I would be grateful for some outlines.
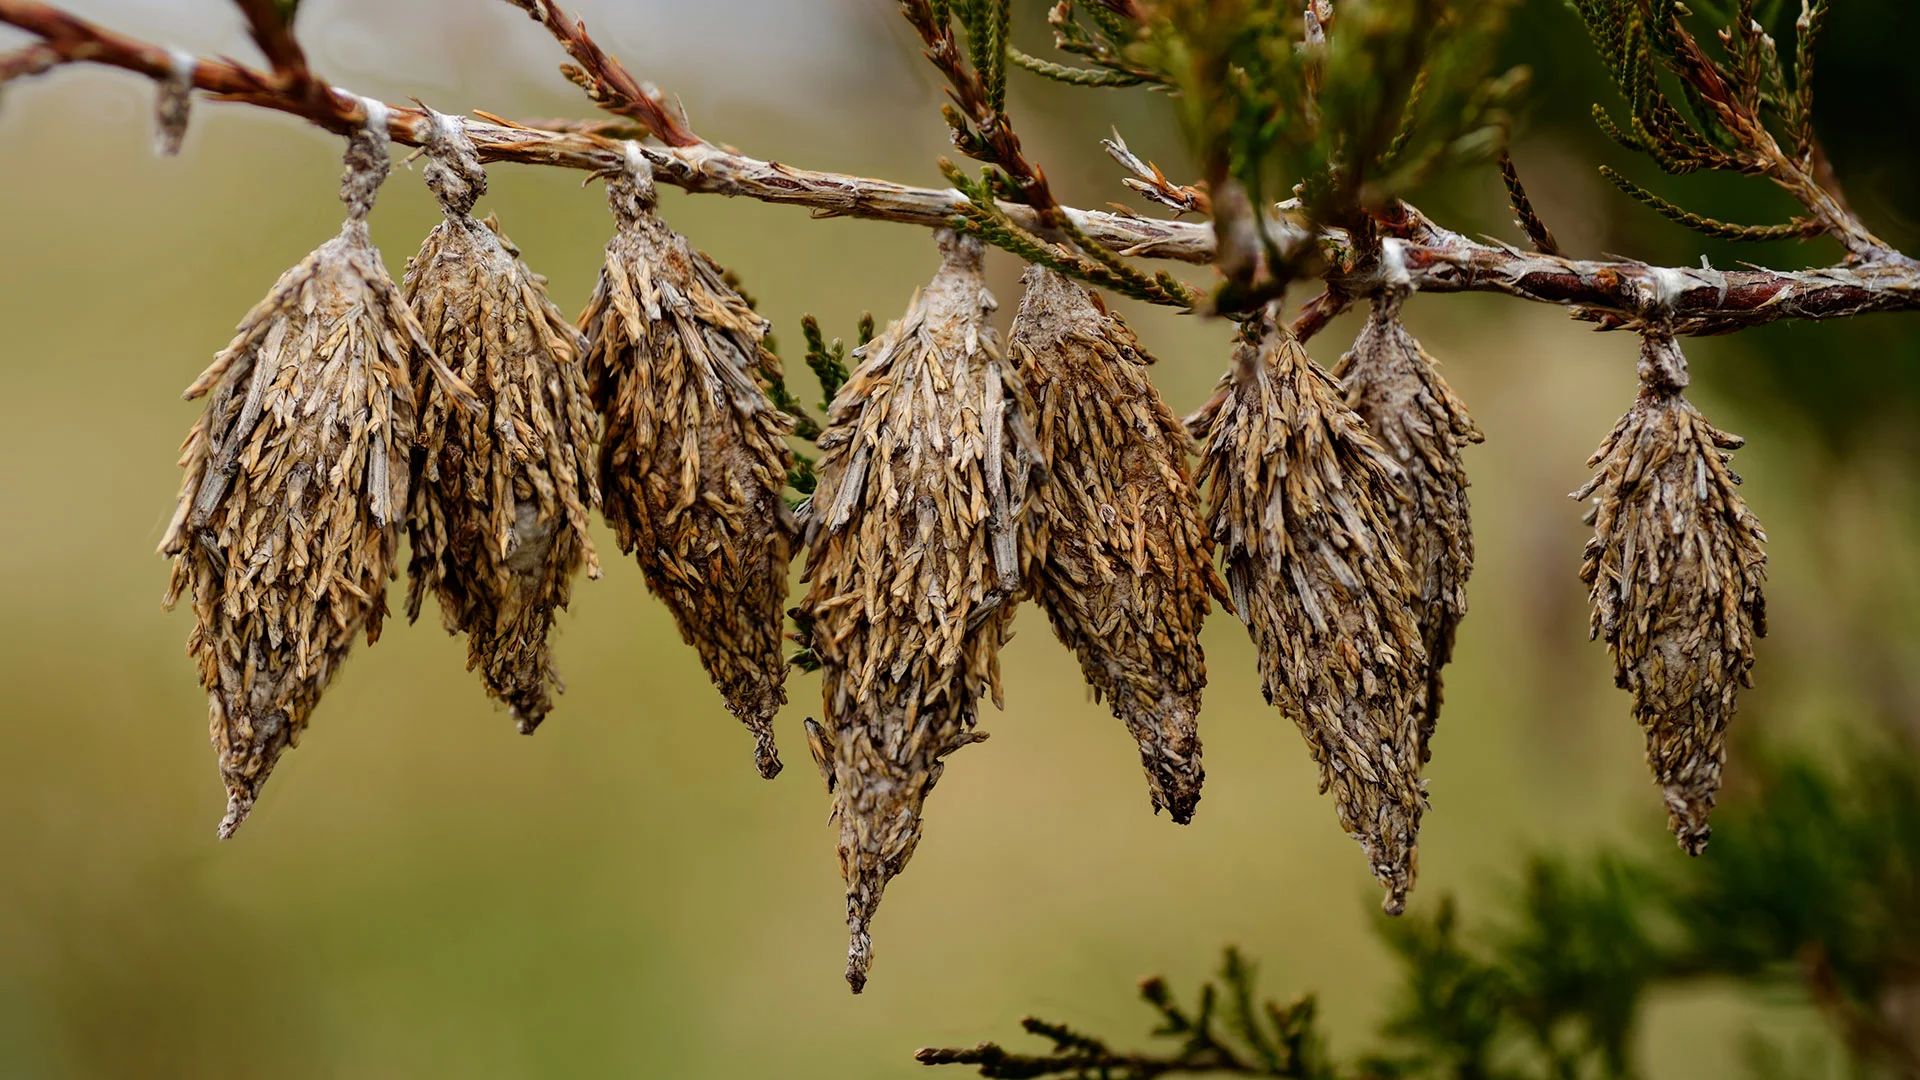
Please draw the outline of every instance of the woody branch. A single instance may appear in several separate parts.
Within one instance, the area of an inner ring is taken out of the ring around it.
[[[1490,292],[1563,306],[1602,329],[1637,329],[1657,318],[1682,335],[1723,334],[1780,320],[1822,320],[1869,313],[1920,309],[1920,265],[1877,242],[1877,257],[1811,270],[1673,268],[1626,260],[1579,260],[1473,240],[1438,226],[1410,205],[1396,204],[1377,225],[1391,243],[1389,259],[1359,258],[1345,230],[1311,231],[1284,219],[1272,223],[1287,255],[1318,243],[1326,254],[1325,283],[1339,294],[1364,295],[1390,283],[1428,292]],[[659,181],[688,190],[808,207],[821,217],[845,216],[929,227],[949,225],[969,204],[961,192],[789,166],[714,146],[695,135],[548,0],[510,0],[552,30],[582,66],[568,72],[603,108],[636,121],[665,144],[641,146]],[[296,44],[253,21],[255,36],[277,69],[270,74],[230,60],[197,59],[191,84],[216,99],[284,112],[335,134],[349,134],[366,121],[363,98],[311,76]],[[0,20],[40,39],[0,58],[0,78],[37,74],[68,63],[105,64],[163,82],[174,72],[173,54],[159,46],[98,26],[51,5],[23,0],[0,0]],[[598,133],[609,125],[562,123],[534,128],[480,112],[459,122],[482,160],[606,172],[622,167],[627,142]],[[999,203],[1013,223],[1036,232],[1047,227],[1046,214],[1057,212],[1092,240],[1123,256],[1209,264],[1218,253],[1213,225],[1059,206],[1041,210],[1025,203]],[[417,147],[430,137],[434,120],[426,109],[389,105],[389,134],[395,142]]]

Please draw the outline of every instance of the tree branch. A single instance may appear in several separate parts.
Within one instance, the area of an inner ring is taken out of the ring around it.
[[[1345,231],[1331,228],[1316,236],[1281,218],[1271,222],[1288,256],[1318,242],[1327,256],[1326,284],[1340,295],[1363,296],[1388,286],[1433,292],[1491,292],[1563,306],[1602,329],[1636,329],[1661,321],[1683,335],[1723,334],[1779,320],[1823,320],[1871,312],[1920,310],[1920,267],[1901,257],[1805,271],[1674,269],[1627,260],[1575,260],[1471,240],[1441,228],[1404,203],[1378,224],[1389,240],[1380,259],[1360,258]],[[809,207],[819,216],[846,216],[932,227],[949,225],[970,204],[957,190],[921,188],[875,179],[801,169],[720,149],[685,133],[693,144],[642,147],[659,181],[690,190]],[[114,66],[163,82],[174,70],[168,50],[94,25],[44,3],[0,0],[0,21],[38,36],[42,47],[29,46],[37,64],[88,62]],[[217,98],[289,113],[336,134],[349,134],[365,121],[361,99],[315,78],[308,93],[292,93],[278,78],[234,62],[202,59],[193,66],[193,85]],[[625,144],[577,124],[565,132],[527,127],[494,118],[462,121],[482,160],[604,171],[622,167]],[[1213,225],[1066,208],[1059,210],[1085,236],[1123,256],[1211,264],[1216,252]],[[433,123],[423,109],[390,106],[389,133],[395,143],[421,145]],[[999,203],[1013,223],[1035,232],[1044,227],[1039,212],[1027,204]]]

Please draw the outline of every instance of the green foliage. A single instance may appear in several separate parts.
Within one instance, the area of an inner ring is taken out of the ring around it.
[[[1792,755],[1760,764],[1758,785],[1723,810],[1712,847],[1704,857],[1682,860],[1671,851],[1604,853],[1583,861],[1537,856],[1528,860],[1497,915],[1469,934],[1449,897],[1429,917],[1382,921],[1382,935],[1403,976],[1376,1050],[1343,1067],[1326,1059],[1311,997],[1284,1008],[1258,1000],[1252,967],[1229,949],[1217,983],[1204,984],[1192,1012],[1182,1008],[1161,979],[1144,981],[1140,995],[1161,1017],[1153,1035],[1176,1046],[1165,1054],[1116,1052],[1107,1041],[1030,1019],[1026,1028],[1055,1042],[1048,1055],[1018,1055],[990,1043],[966,1050],[922,1050],[923,1063],[976,1065],[985,1076],[1143,1078],[1178,1072],[1310,1078],[1456,1078],[1460,1080],[1568,1080],[1638,1076],[1631,1054],[1637,1019],[1652,990],[1699,979],[1734,980],[1779,999],[1796,997],[1819,1010],[1861,1075],[1912,1075],[1920,1066],[1920,1049],[1890,1007],[1914,991],[1920,959],[1920,763],[1904,746],[1886,754],[1856,753],[1840,771]],[[1749,1050],[1757,1075],[1805,1075],[1785,1069],[1782,1049],[1758,1041]],[[1796,1052],[1803,1062],[1823,1048],[1801,1046]]]
[[[1482,155],[1497,144],[1506,121],[1499,107],[1519,87],[1522,75],[1487,79],[1507,4],[1456,0],[1361,0],[1337,5],[1338,27],[1318,41],[1303,40],[1299,6],[1258,3],[1253,0],[1172,0],[1143,29],[1136,55],[1149,60],[1180,93],[1183,120],[1210,182],[1239,181],[1257,206],[1297,186],[1311,219],[1340,222],[1359,209],[1381,205],[1449,159]]]
[[[1710,169],[1756,172],[1765,167],[1751,152],[1751,129],[1763,97],[1771,99],[1772,108],[1791,110],[1797,123],[1798,99],[1784,99],[1775,88],[1784,87],[1784,76],[1770,38],[1753,27],[1753,0],[1738,0],[1739,11],[1720,20],[1735,27],[1724,34],[1726,66],[1709,59],[1680,21],[1683,9],[1672,0],[1574,0],[1596,48],[1628,107],[1630,136],[1622,144],[1651,156],[1668,172],[1679,173]],[[1684,112],[1671,100],[1662,72],[1669,76],[1689,108]]]
[[[986,98],[989,109],[995,116],[1005,112],[1006,73],[1005,68],[1009,32],[1010,0],[961,0],[966,24],[970,61],[986,87]]]
[[[1649,888],[1644,869],[1604,856],[1582,870],[1558,860],[1537,857],[1527,864],[1506,924],[1490,930],[1477,948],[1461,937],[1453,904],[1444,902],[1435,918],[1385,928],[1383,934],[1403,966],[1406,983],[1384,1033],[1397,1049],[1375,1060],[1399,1075],[1545,1076],[1630,1076],[1628,1053],[1636,1009],[1656,962],[1646,923]]]
[[[1623,127],[1596,104],[1593,113],[1603,132],[1626,149],[1649,156],[1666,172],[1680,174],[1709,170],[1768,176],[1789,189],[1804,188],[1815,165],[1813,126],[1813,50],[1826,16],[1827,1],[1810,2],[1795,26],[1797,40],[1792,87],[1770,28],[1779,24],[1779,0],[1713,0],[1697,4],[1697,13],[1673,0],[1572,0],[1626,105],[1629,117]],[[1608,170],[1607,177],[1632,197],[1679,224],[1721,239],[1747,241],[1813,237],[1826,231],[1820,223],[1802,218],[1780,226],[1736,226],[1689,212]],[[1718,30],[1719,56],[1710,55],[1687,23],[1690,15]],[[1669,91],[1677,89],[1683,109]]]
[[[1086,17],[1084,24],[1072,0],[1067,0],[1050,9],[1048,20],[1054,31],[1054,47],[1060,51],[1081,58],[1089,67],[1055,63],[1010,47],[1008,57],[1019,66],[1044,77],[1079,86],[1119,87],[1165,84],[1164,76],[1153,68],[1129,60],[1128,53],[1135,50],[1140,29],[1136,21],[1095,0],[1084,5]]]
[[[1678,224],[1706,235],[1725,240],[1741,242],[1760,242],[1790,239],[1806,239],[1821,235],[1825,229],[1819,222],[1798,218],[1788,223],[1768,226],[1736,225],[1695,214],[1631,181],[1611,167],[1601,166],[1601,174],[1630,197]]]
[[[1034,73],[1053,80],[1079,86],[1120,88],[1140,85],[1145,80],[1139,75],[1128,71],[1097,68],[1078,67],[1062,64],[1029,54],[1014,47],[1009,47],[1008,56],[1016,65]]]
[[[790,508],[796,509],[813,494],[817,486],[817,477],[814,470],[815,459],[808,455],[795,453],[795,466],[788,471],[788,485],[799,494],[799,498],[789,500]]]
[[[830,345],[825,341],[818,320],[810,314],[802,318],[802,330],[807,345],[806,362],[819,381],[822,393],[819,408],[823,411],[830,411],[833,400],[850,375],[847,360],[847,350],[841,339],[835,338]],[[868,312],[863,314],[860,324],[861,335],[858,344],[864,346],[873,337],[873,315]]]
[[[1761,797],[1742,806],[1727,829],[1715,831],[1714,857],[1672,881],[1664,899],[1685,934],[1675,950],[1675,967],[1782,985],[1804,985],[1845,1023],[1863,1022],[1903,986],[1910,992],[1920,965],[1920,774],[1910,749],[1900,748],[1880,756],[1860,755],[1846,776],[1836,776],[1804,760],[1787,758],[1769,766]]]
[[[1139,996],[1160,1018],[1151,1035],[1175,1046],[1164,1055],[1115,1051],[1107,1042],[1063,1025],[1028,1016],[1021,1020],[1023,1029],[1054,1044],[1047,1054],[1021,1054],[987,1042],[971,1048],[923,1048],[915,1057],[925,1065],[969,1064],[988,1078],[1083,1077],[1105,1080],[1143,1080],[1171,1073],[1211,1073],[1284,1077],[1296,1080],[1333,1080],[1342,1075],[1329,1063],[1316,1025],[1318,1008],[1310,996],[1283,1006],[1259,997],[1255,968],[1229,947],[1217,980],[1202,984],[1193,1009],[1185,1008],[1160,977],[1142,981]]]

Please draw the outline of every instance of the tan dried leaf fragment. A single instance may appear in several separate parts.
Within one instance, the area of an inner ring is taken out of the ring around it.
[[[769,779],[780,771],[771,719],[786,699],[782,637],[788,570],[796,527],[782,494],[793,457],[785,441],[794,421],[771,402],[761,379],[779,370],[779,360],[762,345],[769,326],[723,278],[723,270],[657,217],[650,169],[636,152],[625,169],[608,175],[609,200],[618,223],[598,285],[580,323],[590,341],[587,364],[595,403],[603,418],[600,465],[603,510],[623,549],[635,555],[651,589],[671,609],[684,639],[694,646],[731,712],[755,735],[758,771]]]
[[[1346,401],[1366,422],[1368,431],[1399,464],[1405,499],[1393,505],[1396,539],[1412,575],[1414,594],[1413,616],[1421,634],[1426,660],[1417,709],[1421,762],[1430,761],[1430,743],[1442,701],[1442,670],[1452,657],[1456,629],[1467,610],[1466,588],[1474,558],[1466,474],[1461,457],[1464,448],[1485,438],[1440,372],[1437,364],[1400,321],[1404,293],[1394,292],[1376,296],[1368,323],[1332,373],[1344,386]]]
[[[1001,704],[997,659],[1025,580],[1019,536],[1045,465],[1027,420],[1033,409],[1019,374],[1003,359],[987,314],[996,306],[981,277],[982,249],[977,240],[940,230],[943,266],[898,322],[861,350],[862,362],[832,404],[807,523],[809,592],[798,613],[823,672],[824,720],[811,731],[821,754],[829,754],[850,939],[846,978],[856,994],[864,987],[871,958],[870,924],[887,883],[904,869],[920,837],[925,799],[942,773],[944,756],[987,736],[975,730],[978,699],[985,693]]]
[[[1212,544],[1199,519],[1199,497],[1187,465],[1194,443],[1147,377],[1148,357],[1124,322],[1088,290],[1049,268],[1030,267],[1010,340],[1007,358],[1030,389],[1035,403],[1035,424],[1053,482],[1042,485],[1027,547],[1039,558],[1034,589],[1060,640],[1075,652],[1097,701],[1104,698],[1138,743],[1153,806],[1183,824],[1191,820],[1204,780],[1197,720],[1206,674],[1199,633],[1214,597],[1228,599],[1212,565]]]
[[[1616,684],[1632,693],[1636,718],[1646,734],[1648,763],[1664,793],[1671,828],[1683,849],[1696,856],[1704,849],[1726,755],[1724,740],[1740,688],[1751,685],[1754,639],[1765,635],[1765,532],[1736,490],[1740,478],[1727,466],[1743,439],[1713,428],[1681,392],[1688,382],[1685,359],[1671,334],[1655,331],[1643,335],[1641,395],[1587,463],[1598,471],[1573,497],[1593,501],[1587,519],[1596,529],[1585,550],[1581,574],[1593,600],[1592,636],[1605,639],[1615,664]]]
[[[183,146],[190,117],[196,61],[191,54],[175,50],[170,53],[170,70],[165,78],[159,81],[156,88],[154,150],[161,157],[177,157]]]
[[[196,620],[188,645],[209,695],[210,728],[229,800],[218,834],[229,837],[247,817],[281,754],[299,740],[317,700],[360,633],[376,640],[386,611],[385,584],[396,573],[396,551],[408,497],[410,452],[415,435],[414,372],[438,362],[369,241],[365,219],[387,167],[385,118],[351,139],[344,195],[352,214],[340,233],[282,276],[184,396],[209,400],[183,446],[184,487],[160,551],[174,559],[167,606],[190,591]],[[458,394],[459,380],[437,369]]]
[[[1242,334],[1231,369],[1208,404],[1188,423],[1208,436],[1199,477],[1209,492],[1208,518],[1234,605],[1258,647],[1265,696],[1295,720],[1321,770],[1321,790],[1333,790],[1340,824],[1364,847],[1372,872],[1385,888],[1384,910],[1399,915],[1416,873],[1416,839],[1425,801],[1416,707],[1425,658],[1412,613],[1413,579],[1396,543],[1393,518],[1402,499],[1399,468],[1342,399],[1338,385],[1310,359],[1300,342],[1269,313]]]
[[[436,353],[474,389],[479,407],[465,411],[431,379],[418,382],[421,459],[410,505],[409,619],[417,619],[427,592],[436,596],[448,632],[468,634],[469,669],[479,668],[489,695],[508,704],[522,734],[533,732],[563,686],[553,667],[548,640],[557,610],[567,607],[574,578],[584,564],[593,578],[600,573],[588,534],[589,509],[599,504],[592,445],[596,424],[583,366],[584,339],[547,296],[544,279],[532,273],[492,220],[478,222],[469,213],[487,182],[471,144],[451,118],[437,116],[425,176],[447,215],[409,263],[401,290]]]

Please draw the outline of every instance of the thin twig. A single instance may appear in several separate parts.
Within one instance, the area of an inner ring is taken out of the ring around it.
[[[924,54],[949,82],[951,96],[978,139],[978,145],[960,147],[967,154],[997,167],[1007,175],[1019,200],[1039,212],[1048,224],[1059,208],[1043,172],[1024,155],[1019,137],[1000,109],[994,108],[989,91],[980,73],[967,66],[948,20],[937,18],[928,0],[901,0],[902,11],[926,46]],[[956,128],[956,143],[961,137]]]
[[[63,63],[69,62],[60,52],[44,42],[34,42],[20,48],[0,55],[0,84],[18,78],[42,74]]]
[[[1132,175],[1122,179],[1122,183],[1146,198],[1176,211],[1176,216],[1187,213],[1211,214],[1211,202],[1206,192],[1198,187],[1176,184],[1165,176],[1157,166],[1140,158],[1132,152],[1116,128],[1109,139],[1102,140],[1102,146],[1110,157]]]
[[[1331,286],[1305,304],[1290,326],[1292,334],[1303,343],[1307,342],[1352,305],[1353,296],[1341,289]]]
[[[303,87],[310,76],[305,54],[293,35],[288,20],[282,17],[273,0],[234,0],[246,19],[251,36],[277,75],[291,88]]]

